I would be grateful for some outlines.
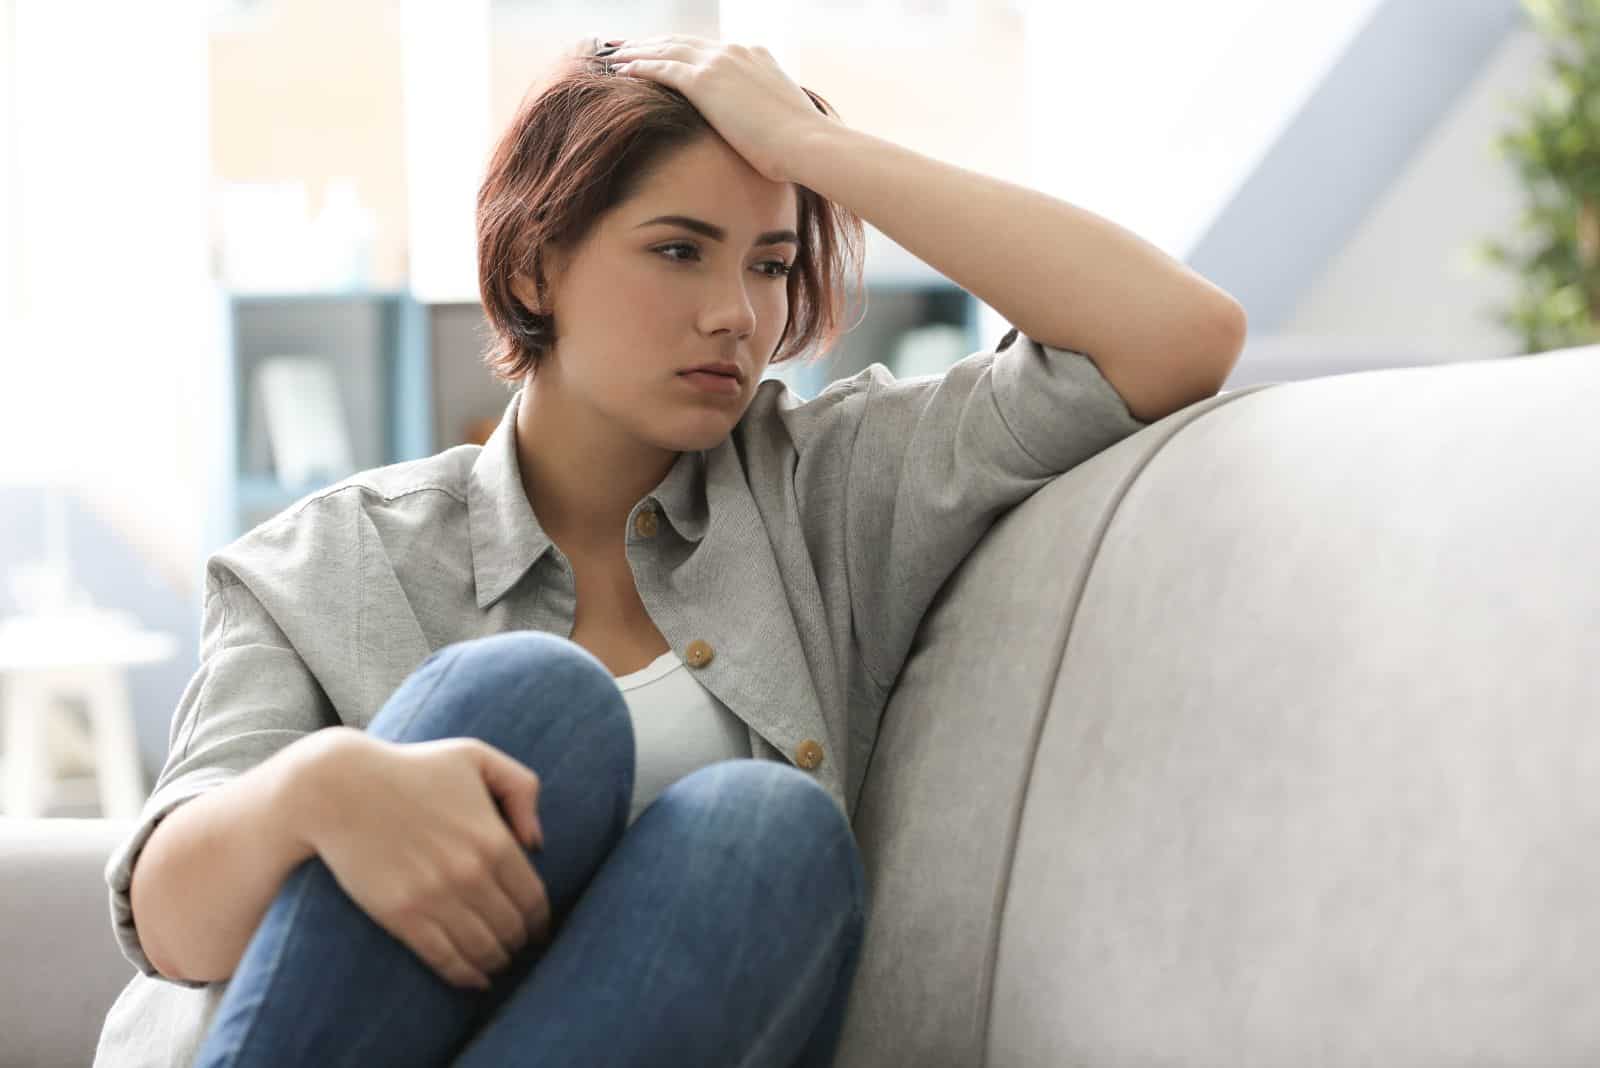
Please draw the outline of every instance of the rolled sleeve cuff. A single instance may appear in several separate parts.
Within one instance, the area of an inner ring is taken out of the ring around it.
[[[998,347],[993,369],[997,407],[1021,447],[1049,471],[1063,472],[1104,449],[1150,425],[1132,415],[1125,401],[1086,354],[1042,344],[1012,327]]]
[[[110,908],[114,933],[122,953],[142,974],[187,988],[207,987],[208,982],[170,977],[158,971],[146,954],[134,922],[130,890],[133,869],[156,826],[178,806],[229,780],[234,773],[209,768],[206,774],[173,782],[152,794],[145,804],[140,822],[133,832],[109,857],[104,874],[110,893]]]

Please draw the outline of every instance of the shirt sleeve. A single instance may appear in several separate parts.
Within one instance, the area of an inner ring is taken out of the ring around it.
[[[133,870],[155,826],[181,804],[231,780],[307,734],[339,722],[329,699],[275,622],[251,591],[213,559],[207,563],[199,668],[181,696],[171,724],[167,759],[132,834],[113,851],[105,868],[114,933],[124,956],[144,974],[191,989],[207,983],[165,976],[156,969],[143,949],[128,894]]]
[[[942,374],[899,380],[879,363],[862,372],[865,398],[845,472],[845,541],[853,622],[866,672],[883,691],[892,685],[933,595],[1002,513],[1074,466],[1150,424],[1137,419],[1088,355],[1045,345],[1012,328],[993,352],[978,352],[959,361]]]

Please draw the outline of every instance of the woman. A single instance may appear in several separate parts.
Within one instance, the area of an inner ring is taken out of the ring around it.
[[[927,604],[997,515],[1078,462],[1220,387],[1243,339],[1242,315],[1227,295],[1109,223],[1033,192],[947,166],[842,126],[824,101],[793,84],[763,51],[673,35],[575,55],[525,104],[495,152],[479,200],[480,285],[495,342],[488,365],[516,391],[490,441],[358,474],[305,499],[209,558],[202,664],[176,711],[168,760],[137,830],[106,865],[118,941],[139,972],[108,1015],[96,1063],[123,1065],[831,1064],[866,928],[868,889],[850,825],[882,711]],[[863,216],[1018,324],[999,345],[932,377],[898,381],[878,364],[804,402],[763,371],[837,335],[843,262],[858,250]]]

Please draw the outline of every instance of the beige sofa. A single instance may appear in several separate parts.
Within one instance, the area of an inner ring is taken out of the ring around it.
[[[875,901],[839,1060],[840,1066],[1193,1065],[1551,1065],[1600,1063],[1600,372],[1598,347],[1522,358],[1359,373],[1227,392],[1167,418],[1067,473],[1004,517],[962,566],[930,610],[885,719],[856,820]],[[132,971],[113,944],[102,865],[127,825],[64,819],[0,822],[0,1059],[7,1065],[87,1065],[103,1014]]]

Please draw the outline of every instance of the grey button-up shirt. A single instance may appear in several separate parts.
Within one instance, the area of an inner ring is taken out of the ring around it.
[[[712,449],[682,453],[661,483],[629,512],[625,549],[643,604],[669,645],[688,663],[711,651],[692,676],[746,724],[753,755],[807,768],[851,818],[885,704],[922,617],[938,588],[1001,514],[1071,467],[1144,427],[1085,354],[1050,348],[1012,329],[996,351],[971,354],[940,375],[898,379],[878,363],[804,401],[778,379],[763,380],[731,435]],[[134,834],[112,855],[105,869],[116,938],[137,974],[108,1015],[96,1064],[187,1066],[226,986],[160,977],[141,947],[128,896],[132,867],[155,825],[177,805],[242,773],[313,730],[340,724],[364,727],[412,670],[443,645],[516,628],[570,635],[575,616],[575,579],[570,563],[542,529],[522,488],[514,440],[518,390],[489,441],[359,473],[303,499],[208,558],[200,664],[173,716],[167,760]]]

